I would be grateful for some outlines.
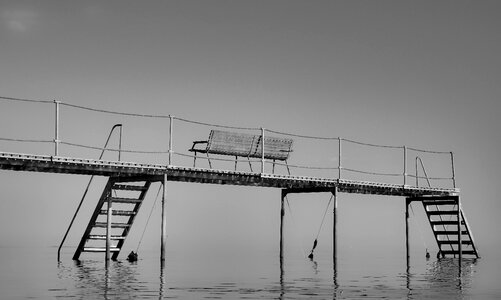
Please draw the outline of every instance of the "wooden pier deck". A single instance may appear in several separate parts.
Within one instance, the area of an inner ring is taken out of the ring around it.
[[[447,196],[459,194],[459,189],[434,188],[361,181],[345,179],[296,176],[249,172],[243,172],[162,165],[87,159],[59,157],[50,156],[0,152],[0,169],[6,170],[91,175],[114,177],[147,177],[153,181],[162,181],[165,173],[169,181],[187,182],[213,184],[263,187],[295,190],[299,192],[315,192],[330,191],[336,188],[338,192],[349,193],[370,194],[409,197],[430,196]]]

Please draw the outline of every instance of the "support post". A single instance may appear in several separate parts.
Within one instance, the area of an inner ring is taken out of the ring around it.
[[[280,264],[282,267],[283,259],[283,225],[285,212],[284,205],[284,200],[287,194],[286,190],[282,189],[281,194],[281,201],[280,220],[280,250],[279,254],[280,260]]]
[[[406,200],[405,219],[405,228],[406,248],[406,259],[407,271],[409,271],[410,254],[409,253],[409,206],[411,201],[410,201],[408,197]]]
[[[458,244],[458,250],[459,270],[459,276],[461,276],[462,253],[462,243],[461,222],[462,224],[460,198],[461,197],[457,196],[457,200],[458,212],[457,216],[458,238],[457,236]]]
[[[54,138],[55,150],[55,156],[59,156],[59,146],[60,142],[59,137],[59,125],[60,113],[59,114],[60,103],[62,102],[54,100],[55,106],[55,134]]]
[[[337,258],[337,187],[332,191],[333,197],[333,202],[334,200],[333,207],[333,258],[334,266],[336,266]]]
[[[265,129],[263,128],[261,128],[261,141],[262,145],[261,154],[261,174],[265,173],[264,172],[265,156],[265,146],[264,142],[265,134]]]
[[[173,121],[174,117],[170,115],[169,116],[169,141],[168,160],[168,165],[172,165],[172,161],[173,145]]]
[[[164,174],[163,179],[163,192],[162,199],[161,220],[161,256],[160,258],[162,266],[165,262],[166,241],[167,237],[166,228],[166,207],[167,187],[166,189],[167,181],[167,174]]]
[[[106,239],[106,245],[105,262],[106,266],[107,266],[111,257],[110,253],[111,243],[111,237],[112,207],[112,199],[111,195],[108,195],[107,204],[107,218]]]

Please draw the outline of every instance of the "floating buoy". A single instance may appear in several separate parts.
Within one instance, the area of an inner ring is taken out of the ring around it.
[[[430,254],[426,248],[426,255],[425,255],[428,260],[430,258]]]
[[[138,254],[133,251],[131,251],[127,257],[127,260],[130,262],[134,262],[138,260]]]

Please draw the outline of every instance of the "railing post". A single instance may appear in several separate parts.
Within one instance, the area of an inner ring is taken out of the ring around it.
[[[263,128],[261,128],[261,140],[262,144],[261,155],[261,174],[265,173],[264,172],[265,156],[265,146],[264,142],[265,134],[265,129]]]
[[[403,181],[404,189],[407,184],[407,147],[405,146],[403,146],[403,161]]]
[[[168,165],[172,165],[172,161],[173,145],[173,121],[174,117],[170,115],[169,116],[169,141],[168,160]]]
[[[119,138],[119,142],[118,157],[118,161],[121,161],[121,157],[122,145],[122,125],[120,124]]]
[[[56,100],[54,100],[55,106],[55,134],[54,138],[55,150],[55,156],[59,156],[59,142],[60,144],[59,135],[59,107],[61,102]]]
[[[342,159],[342,148],[341,143],[342,139],[340,138],[338,138],[338,179],[341,179],[341,175],[342,165],[341,161]]]
[[[456,187],[455,173],[454,158],[454,153],[452,152],[450,152],[451,158],[452,177],[453,188],[455,189]]]

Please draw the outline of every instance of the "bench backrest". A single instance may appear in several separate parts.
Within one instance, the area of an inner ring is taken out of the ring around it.
[[[211,130],[207,145],[207,152],[216,154],[261,158],[262,154],[262,138],[260,135],[256,135],[218,130]],[[292,146],[293,140],[288,138],[281,138],[264,136],[264,158],[269,159],[284,160],[288,159]]]

